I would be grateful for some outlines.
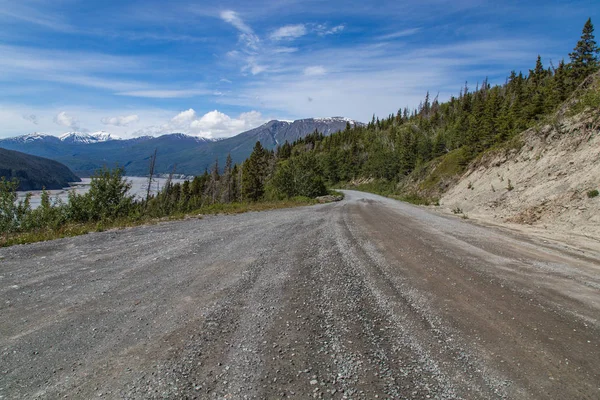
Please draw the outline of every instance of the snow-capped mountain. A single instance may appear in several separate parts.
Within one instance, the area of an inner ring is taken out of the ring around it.
[[[121,138],[117,136],[104,131],[99,131],[92,133],[68,132],[60,136],[59,139],[64,142],[68,143],[87,144],[103,142],[114,140],[121,140]]]
[[[185,134],[183,133],[171,133],[173,134],[162,135],[159,137],[168,137],[174,139],[192,139],[196,141],[197,142],[213,142],[218,140],[220,139],[207,138],[199,136]]]
[[[30,143],[43,141],[49,138],[54,138],[53,136],[41,133],[35,132],[33,133],[27,134],[13,138],[7,139],[4,140],[11,140],[17,143]]]

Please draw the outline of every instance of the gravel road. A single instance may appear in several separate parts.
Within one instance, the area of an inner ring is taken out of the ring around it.
[[[473,223],[370,194],[348,191],[343,202],[315,206],[229,216],[216,216],[99,233],[49,242],[0,249],[0,399],[100,398],[211,398],[486,399],[600,399],[600,263],[597,256]]]

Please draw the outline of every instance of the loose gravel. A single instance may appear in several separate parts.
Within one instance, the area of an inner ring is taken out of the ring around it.
[[[600,397],[600,263],[597,257],[562,250],[558,245],[481,226],[374,195],[349,191],[342,202],[299,208],[172,222],[0,249],[0,399],[99,398],[150,399],[192,398],[197,399],[321,398],[326,399],[595,399]]]

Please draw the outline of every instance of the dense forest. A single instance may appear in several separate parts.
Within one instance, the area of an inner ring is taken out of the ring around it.
[[[426,169],[429,164],[441,160],[450,161],[455,174],[477,156],[494,147],[508,143],[520,133],[553,114],[589,76],[599,70],[598,54],[600,50],[595,41],[592,22],[589,18],[568,62],[561,61],[556,65],[545,66],[538,55],[534,67],[526,73],[512,71],[504,84],[492,86],[485,80],[473,89],[466,84],[457,96],[443,103],[428,93],[416,110],[403,109],[383,119],[374,117],[366,126],[347,127],[341,132],[328,136],[316,132],[291,144],[287,142],[273,150],[267,150],[257,141],[251,156],[240,165],[234,165],[230,155],[222,167],[217,159],[212,168],[184,183],[167,183],[160,194],[140,200],[130,197],[122,169],[104,170],[93,177],[90,191],[82,195],[72,193],[67,204],[52,201],[44,194],[41,208],[31,211],[27,199],[17,203],[15,190],[19,182],[0,181],[0,235],[38,230],[60,230],[70,223],[88,223],[122,219],[139,220],[186,213],[221,204],[274,201],[298,197],[312,198],[327,193],[327,188],[359,180],[374,180],[396,191],[408,177]],[[600,104],[599,95],[593,99]]]

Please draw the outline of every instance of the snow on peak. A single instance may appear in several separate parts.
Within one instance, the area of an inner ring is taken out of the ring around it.
[[[81,144],[88,144],[93,143],[104,142],[112,140],[120,140],[121,138],[117,136],[104,131],[99,131],[92,133],[68,132],[60,136],[59,139],[64,142],[67,142]]]
[[[107,132],[105,131],[99,131],[89,134],[89,135],[97,139],[97,141],[101,142],[113,140],[121,140],[121,137],[118,136]]]
[[[355,122],[355,121],[349,118],[336,116],[337,117],[328,117],[318,118],[314,118],[315,121],[320,122],[347,122],[351,124],[352,126]]]
[[[35,132],[32,133],[23,135],[16,138],[15,139],[21,142],[27,143],[28,142],[32,142],[40,140],[42,140],[51,135]]]

